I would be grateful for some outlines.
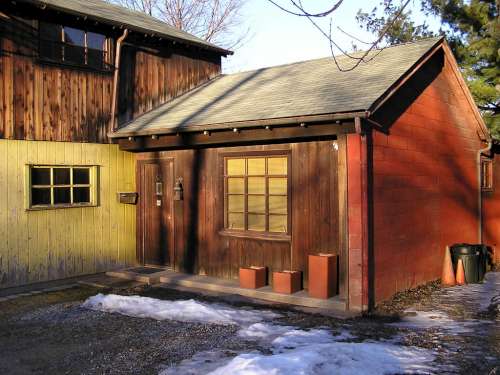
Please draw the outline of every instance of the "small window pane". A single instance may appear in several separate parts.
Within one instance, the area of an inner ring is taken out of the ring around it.
[[[101,51],[105,50],[104,49],[105,39],[106,39],[104,35],[91,32],[87,32],[87,44],[88,48],[89,48]]]
[[[82,30],[69,27],[64,27],[64,29],[65,43],[66,43],[77,46],[84,47],[85,45],[85,32]]]
[[[54,188],[54,204],[67,204],[71,203],[70,187],[66,187],[64,188]]]
[[[48,168],[31,168],[31,184],[34,185],[50,185],[50,169]]]
[[[248,214],[248,230],[261,231],[265,231],[265,215],[253,214]]]
[[[244,195],[229,195],[228,198],[228,211],[231,212],[244,212]]]
[[[228,159],[227,162],[227,174],[230,175],[244,175],[245,173],[245,159]]]
[[[265,158],[257,158],[253,159],[248,159],[248,175],[264,175],[265,173]]]
[[[287,178],[269,178],[269,194],[287,194]]]
[[[31,203],[33,206],[40,205],[50,205],[51,201],[50,194],[50,188],[33,188],[32,191]]]
[[[227,225],[229,229],[244,229],[244,214],[242,213],[229,213],[228,216],[228,225]]]
[[[56,24],[48,23],[41,21],[39,25],[39,30],[40,34],[40,38],[52,41],[61,42],[62,40],[62,26]]]
[[[90,170],[87,168],[74,168],[73,171],[73,184],[77,185],[80,184],[90,184]]]
[[[287,158],[285,157],[274,157],[268,159],[268,174],[273,175],[286,175],[287,173]]]
[[[228,193],[233,194],[243,194],[244,192],[244,178],[228,178]]]
[[[70,183],[70,169],[68,168],[54,168],[53,171],[54,181],[54,185],[69,185]]]
[[[269,213],[272,214],[287,214],[287,196],[269,196]]]
[[[285,215],[270,215],[269,218],[269,231],[271,232],[275,232],[286,233],[287,231],[287,216]]]
[[[73,202],[76,203],[90,203],[90,188],[88,187],[78,187],[73,189]]]
[[[265,183],[265,178],[263,177],[248,177],[248,193],[251,194],[265,194],[266,190]]]
[[[264,196],[259,196],[249,195],[248,198],[248,212],[255,213],[265,213],[266,211],[266,197]]]

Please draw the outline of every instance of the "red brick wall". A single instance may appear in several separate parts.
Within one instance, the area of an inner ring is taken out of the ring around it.
[[[494,252],[494,260],[498,265],[500,262],[500,154],[496,154],[493,167],[493,192],[483,192],[483,242],[491,247]]]
[[[481,146],[476,132],[477,123],[450,64],[445,60],[443,70],[391,126],[389,135],[374,131],[373,141],[374,223],[374,290],[376,302],[389,298],[394,293],[440,277],[443,253],[446,245],[461,242],[478,242],[477,205],[477,183],[476,152]]]
[[[348,283],[349,297],[349,310],[365,310],[368,304],[367,283],[367,267],[368,263],[367,244],[368,240],[366,230],[367,191],[366,168],[366,140],[357,134],[349,134],[347,137],[347,178],[348,182],[347,201],[348,231],[348,269],[349,279]]]

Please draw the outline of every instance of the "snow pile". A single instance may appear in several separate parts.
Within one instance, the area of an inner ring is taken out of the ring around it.
[[[339,341],[353,337],[346,333],[336,336],[323,329],[315,329],[307,331],[295,328],[263,323],[257,323],[245,330],[247,338],[253,333],[253,337],[271,339],[268,346],[271,354],[263,354],[257,351],[239,354],[231,359],[224,353],[220,352],[217,360],[217,352],[208,352],[204,355],[198,355],[189,360],[183,361],[179,366],[165,370],[161,375],[186,374],[201,373],[215,375],[231,374],[236,375],[264,375],[315,374],[319,375],[336,374],[380,374],[409,372],[414,373],[429,373],[431,369],[431,363],[435,358],[426,350],[400,346],[387,342],[368,342],[356,343]]]
[[[268,319],[273,319],[279,317],[279,315],[269,311],[255,311],[241,308],[235,309],[225,305],[219,304],[209,304],[203,303],[193,300],[184,300],[172,301],[136,296],[123,296],[111,294],[107,295],[99,294],[89,298],[84,302],[83,307],[94,310],[121,314],[134,317],[145,318],[150,318],[158,320],[174,320],[188,322],[196,322],[222,324],[249,325]]]

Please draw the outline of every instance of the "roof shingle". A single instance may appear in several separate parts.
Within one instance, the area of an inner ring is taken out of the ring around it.
[[[225,55],[233,53],[188,33],[173,27],[157,19],[142,12],[132,10],[100,0],[18,0],[23,2],[41,5],[64,12],[86,16],[104,23],[120,25],[139,32],[150,34],[154,33],[159,36],[193,44],[213,50]]]
[[[227,127],[232,123],[242,123],[246,121],[361,111],[366,111],[434,46],[440,42],[442,38],[430,38],[416,42],[394,46],[371,53],[373,59],[348,72],[340,72],[333,62],[331,57],[227,75],[222,75],[191,91],[141,116],[119,129],[110,136],[117,137],[131,135],[149,134],[153,132],[164,133],[184,131]],[[342,57],[338,60],[345,67],[354,62],[348,58]]]

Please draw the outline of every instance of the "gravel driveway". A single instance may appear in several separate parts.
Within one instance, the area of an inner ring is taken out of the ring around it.
[[[243,340],[238,335],[239,326],[160,320],[92,310],[81,307],[84,300],[102,291],[84,286],[68,290],[31,296],[0,303],[0,374],[157,374],[166,369],[168,373],[197,373],[190,364],[202,359],[205,365],[220,361],[223,366],[240,353],[256,353],[265,359],[274,350],[258,340]],[[281,306],[257,305],[247,301],[225,301],[228,305],[259,310],[272,310],[281,316],[272,324],[286,325],[298,330],[321,329],[335,335],[348,333],[343,341],[350,343],[389,343],[432,353],[434,360],[431,369],[423,373],[500,374],[500,339],[498,306],[489,303],[492,295],[500,293],[500,278],[498,273],[492,273],[485,284],[461,289],[441,289],[435,284],[397,295],[391,302],[385,304],[373,315],[355,319],[341,320],[291,309]],[[167,289],[140,287],[118,292],[125,295],[140,295],[165,300],[195,299],[204,303],[221,303],[221,298]]]

